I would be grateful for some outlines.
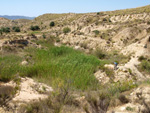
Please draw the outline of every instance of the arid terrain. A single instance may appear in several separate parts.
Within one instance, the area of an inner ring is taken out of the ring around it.
[[[113,11],[79,14],[72,13],[62,14],[45,14],[37,17],[33,20],[22,19],[12,20],[0,18],[0,113],[150,113],[150,6],[145,6],[143,7]],[[114,62],[117,62],[117,69],[114,69]]]

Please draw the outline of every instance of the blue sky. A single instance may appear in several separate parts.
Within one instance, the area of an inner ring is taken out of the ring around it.
[[[132,8],[148,5],[150,5],[150,0],[1,0],[0,3],[0,15],[15,15],[34,16],[38,16],[47,13],[70,13],[68,12],[79,13],[94,12],[105,11],[121,9]]]

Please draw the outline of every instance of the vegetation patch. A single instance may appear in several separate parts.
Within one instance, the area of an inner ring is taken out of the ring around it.
[[[140,59],[141,63],[138,67],[140,68],[138,69],[148,74],[150,74],[150,59],[146,58],[142,56],[140,58],[139,56],[139,61]]]
[[[37,26],[31,26],[30,29],[31,30],[33,31],[40,30],[39,26],[35,25]]]
[[[46,50],[42,49],[38,49],[32,48],[27,50],[27,52],[31,57],[32,55],[32,59],[31,61],[32,63],[27,66],[22,66],[20,65],[21,61],[21,58],[14,55],[0,57],[1,64],[0,79],[2,81],[8,81],[14,78],[15,74],[19,73],[22,76],[34,77],[41,81],[45,82],[53,86],[57,80],[58,78],[64,81],[69,79],[73,88],[85,90],[89,88],[93,89],[97,89],[99,85],[98,80],[94,77],[93,73],[95,69],[99,66],[100,62],[96,57],[90,55],[86,55],[78,51],[73,50],[72,48],[64,47],[65,46],[59,47],[49,46]]]
[[[50,22],[50,27],[51,27],[55,26],[55,22],[51,21],[53,22]]]
[[[14,27],[12,28],[14,32],[20,32],[21,31],[19,27]]]
[[[68,27],[66,27],[63,29],[63,33],[66,34],[70,32],[72,30]]]
[[[126,63],[130,60],[130,56],[126,56],[122,54],[119,53],[119,51],[115,51],[115,50],[111,52],[107,52],[99,48],[97,48],[95,52],[93,54],[97,57],[105,62],[105,64],[114,64],[112,63],[116,62],[120,64],[124,64]]]

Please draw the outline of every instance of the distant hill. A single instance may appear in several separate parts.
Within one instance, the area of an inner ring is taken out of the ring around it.
[[[21,19],[27,19],[32,20],[36,17],[32,17],[22,16],[12,16],[4,15],[0,15],[0,17],[5,18],[12,20]]]

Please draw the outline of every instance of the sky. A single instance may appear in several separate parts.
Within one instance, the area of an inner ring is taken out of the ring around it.
[[[134,8],[147,5],[150,5],[150,0],[1,0],[0,3],[0,15],[18,15],[34,17],[47,13],[70,13],[68,12],[75,13],[85,13],[92,12],[109,11],[123,9],[130,8]]]

